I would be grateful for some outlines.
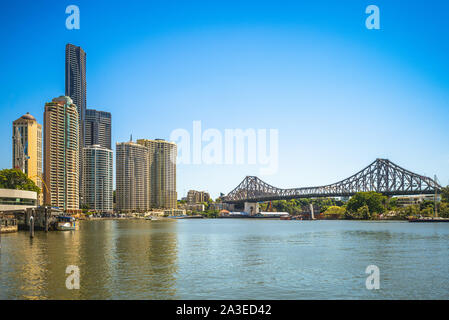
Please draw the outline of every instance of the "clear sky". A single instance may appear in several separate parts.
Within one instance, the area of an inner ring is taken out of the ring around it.
[[[279,171],[261,178],[277,187],[296,187],[328,184],[346,178],[379,157],[386,158],[412,171],[430,176],[436,174],[443,185],[449,184],[449,1],[356,0],[336,1],[260,1],[231,0],[185,1],[43,1],[7,1],[0,4],[0,151],[0,168],[11,167],[11,147],[12,121],[29,111],[42,123],[45,102],[64,93],[64,65],[65,43],[80,45],[87,53],[87,107],[111,112],[113,121],[113,143],[129,140],[130,134],[135,138],[169,138],[173,129],[182,128],[192,132],[192,121],[201,120],[203,129],[279,129]],[[230,191],[247,175],[260,175],[258,165],[191,165],[178,165],[177,187],[179,199],[190,189],[208,190],[214,197]],[[381,30],[367,30],[365,7],[375,3],[380,9]],[[80,7],[80,30],[67,30],[65,7],[72,4]]]

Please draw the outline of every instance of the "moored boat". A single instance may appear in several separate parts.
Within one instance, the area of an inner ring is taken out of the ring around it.
[[[58,216],[57,219],[55,227],[56,227],[56,230],[61,231],[65,231],[76,230],[76,219],[70,216]]]

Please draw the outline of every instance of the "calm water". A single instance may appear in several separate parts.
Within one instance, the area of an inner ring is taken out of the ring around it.
[[[36,232],[35,238],[31,240],[26,232],[2,235],[0,254],[0,299],[348,299],[449,299],[449,224],[415,224],[398,222],[304,221],[205,219],[203,220],[147,221],[128,220],[80,222],[80,230],[73,232]],[[365,288],[366,275],[365,270],[368,265],[377,265],[380,269],[381,289],[370,291]],[[79,290],[68,290],[65,286],[66,277],[65,270],[68,265],[78,265],[81,274]]]

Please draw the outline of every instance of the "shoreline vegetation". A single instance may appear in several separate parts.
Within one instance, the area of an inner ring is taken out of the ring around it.
[[[326,220],[407,220],[418,217],[434,217],[435,213],[435,205],[434,201],[425,200],[417,204],[405,206],[398,206],[396,197],[388,197],[376,192],[361,192],[356,194],[346,202],[332,198],[314,199],[303,199],[281,200],[272,201],[270,209],[270,203],[259,203],[260,211],[287,212],[292,216],[301,216],[305,217],[310,216],[310,205],[319,210],[315,214],[316,218]],[[441,189],[441,201],[436,203],[438,216],[444,218],[449,218],[449,186]],[[197,211],[191,211],[191,215],[202,215],[207,218],[218,218],[220,214],[218,210],[208,210],[209,203],[204,203],[207,209],[203,212]]]
[[[277,200],[270,203],[259,203],[260,211],[265,212],[287,212],[292,216],[300,217],[304,220],[310,219],[310,205],[314,206],[315,218],[321,220],[352,220],[377,221],[381,220],[404,221],[419,217],[435,217],[435,205],[434,201],[425,200],[417,204],[405,206],[398,206],[396,197],[388,197],[376,192],[361,192],[356,194],[347,201],[338,200],[334,198],[308,199]],[[449,186],[441,189],[441,201],[436,203],[437,207],[438,216],[442,218],[449,218]],[[211,199],[209,202],[204,202],[205,211],[188,211],[186,215],[211,219],[220,218],[220,211],[210,209],[214,203]],[[143,217],[130,216],[126,217],[117,217],[95,218],[86,216],[84,219],[89,220],[112,219],[143,219]],[[159,217],[163,220],[171,219],[168,217]],[[220,201],[218,198],[216,202]]]
[[[306,219],[310,217],[310,206],[312,205],[314,209],[316,218],[328,220],[406,220],[418,217],[434,217],[436,211],[439,217],[444,218],[449,218],[449,186],[441,188],[441,201],[437,202],[425,200],[419,203],[406,206],[399,206],[395,197],[388,197],[376,192],[360,192],[354,195],[346,202],[334,198],[308,199],[276,200],[269,203],[259,203],[260,211],[265,212],[269,211],[274,212],[287,212],[292,216],[298,216]],[[41,190],[36,185],[33,181],[20,171],[15,169],[4,169],[0,171],[0,188],[35,191],[39,194]],[[188,212],[188,216],[201,216],[204,218],[220,218],[220,211],[210,209],[213,202],[210,198],[210,202],[204,202],[205,211],[192,211]],[[82,208],[83,215],[79,215],[78,219],[98,219],[89,216],[88,208]],[[137,217],[107,217],[102,219],[118,219],[135,218]],[[221,202],[219,197],[215,202]],[[178,202],[182,204],[183,200]]]

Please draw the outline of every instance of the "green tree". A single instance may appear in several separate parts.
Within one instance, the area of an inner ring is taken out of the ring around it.
[[[403,207],[396,210],[396,218],[401,219],[406,219],[409,217],[415,217],[420,215],[420,209],[419,205],[411,205],[409,206]]]
[[[200,214],[204,215],[208,218],[218,218],[219,214],[219,211],[217,210],[208,210],[201,213],[197,212],[194,213],[196,214]]]
[[[345,216],[346,209],[343,207],[335,206],[331,206],[327,208],[327,209],[324,213],[325,218],[343,219]]]
[[[388,203],[387,205],[388,209],[392,210],[398,208],[397,202],[397,198],[389,198]]]
[[[29,178],[22,171],[15,169],[4,169],[0,171],[0,188],[9,189],[24,190],[37,192],[39,194],[41,191],[39,187]]]
[[[425,209],[421,210],[420,214],[423,216],[428,217],[430,217],[434,215],[434,209],[431,207],[426,207]]]
[[[357,219],[366,220],[372,219],[371,218],[371,214],[368,205],[365,205],[357,209],[356,215]]]
[[[420,210],[424,210],[430,208],[432,210],[434,210],[434,202],[429,200],[425,200],[420,203]]]
[[[439,216],[445,218],[449,218],[449,203],[445,202],[441,202],[443,203],[440,203],[439,212]]]
[[[441,188],[441,198],[442,202],[449,203],[449,186],[448,186]]]
[[[379,193],[373,192],[359,192],[350,199],[347,204],[347,211],[353,213],[357,213],[358,210],[366,205],[368,208],[368,213],[382,214],[385,210],[385,206],[387,197]]]

